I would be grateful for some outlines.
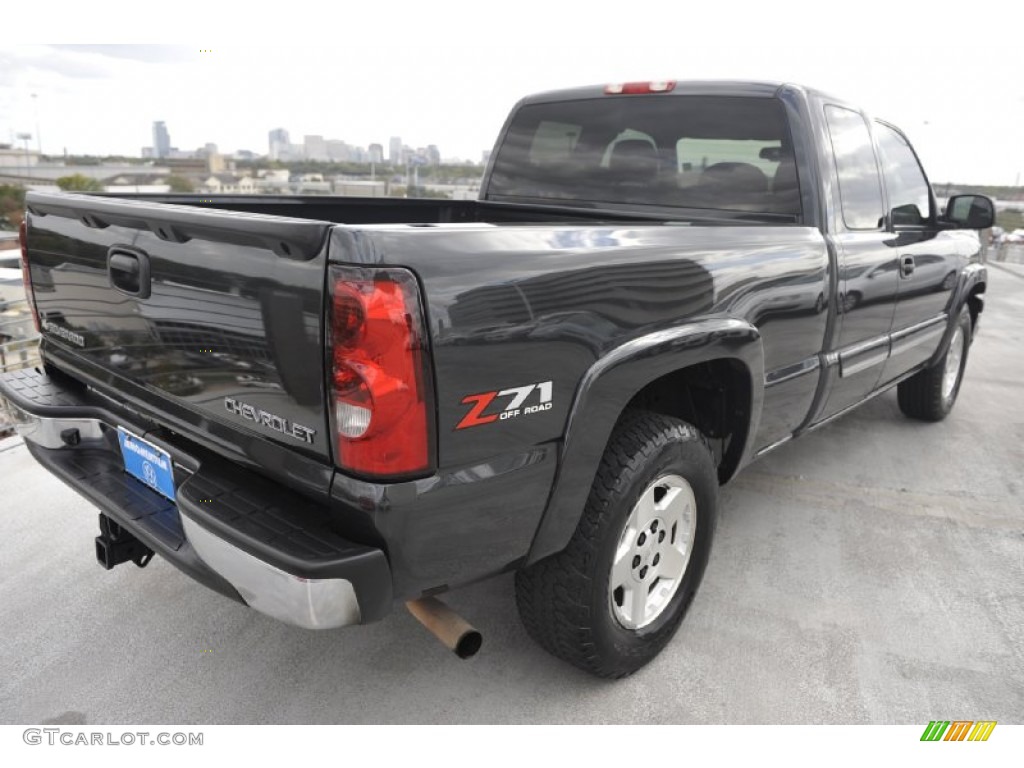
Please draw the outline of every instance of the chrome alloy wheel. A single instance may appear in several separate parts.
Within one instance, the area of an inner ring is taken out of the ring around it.
[[[965,338],[962,327],[958,324],[951,339],[949,348],[947,352],[942,382],[942,396],[944,400],[949,400],[953,393],[959,378],[962,358],[964,350]]]
[[[690,559],[696,532],[696,500],[690,484],[679,475],[667,474],[656,479],[645,489],[629,515],[615,551],[609,581],[609,599],[611,611],[617,622],[626,629],[635,630],[651,624],[662,614],[677,592]]]

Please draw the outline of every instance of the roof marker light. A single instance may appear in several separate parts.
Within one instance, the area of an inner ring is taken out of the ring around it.
[[[676,81],[656,81],[634,82],[610,84],[605,87],[604,93],[609,95],[624,94],[628,95],[670,92],[675,88]]]

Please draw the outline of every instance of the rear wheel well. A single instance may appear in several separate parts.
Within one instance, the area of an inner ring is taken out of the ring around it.
[[[977,329],[978,318],[983,308],[984,300],[984,295],[986,288],[985,283],[977,283],[971,290],[967,298],[967,305],[970,313],[972,324],[972,329]]]
[[[737,469],[749,428],[751,408],[751,378],[746,366],[737,359],[722,358],[690,366],[665,375],[651,382],[635,395],[627,406],[627,410],[640,409],[675,417],[690,423],[703,433],[712,449],[718,470],[719,482],[725,483]]]

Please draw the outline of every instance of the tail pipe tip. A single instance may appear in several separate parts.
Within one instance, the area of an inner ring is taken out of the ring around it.
[[[433,597],[425,597],[406,602],[407,609],[421,624],[461,659],[467,659],[476,655],[482,644],[482,634],[443,602]]]

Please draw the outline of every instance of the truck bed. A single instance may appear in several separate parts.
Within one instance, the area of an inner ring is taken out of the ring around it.
[[[331,499],[341,532],[386,533],[399,525],[413,550],[392,549],[397,578],[458,584],[488,568],[503,568],[531,546],[579,384],[604,353],[637,337],[684,328],[699,319],[732,317],[757,327],[764,352],[762,376],[784,378],[766,391],[764,412],[771,414],[748,439],[760,447],[787,433],[809,408],[817,385],[816,366],[828,316],[828,255],[817,228],[736,221],[736,225],[688,226],[682,221],[633,220],[630,212],[545,210],[543,216],[529,206],[433,201],[234,199],[184,206],[181,199],[29,194],[29,255],[46,359],[77,380],[126,403],[164,428],[324,503]],[[335,467],[325,395],[325,275],[328,263],[408,268],[418,278],[430,334],[436,466],[424,482],[440,484],[430,503],[389,503],[389,514],[355,515],[368,486]],[[475,534],[482,547],[469,554],[436,515],[451,516],[443,498],[464,473],[479,474],[506,500],[508,515]],[[492,423],[469,429],[467,397],[516,389],[534,392],[524,406]],[[149,260],[152,295],[138,298],[113,287],[107,259],[119,249]],[[733,470],[745,445],[718,445]]]

